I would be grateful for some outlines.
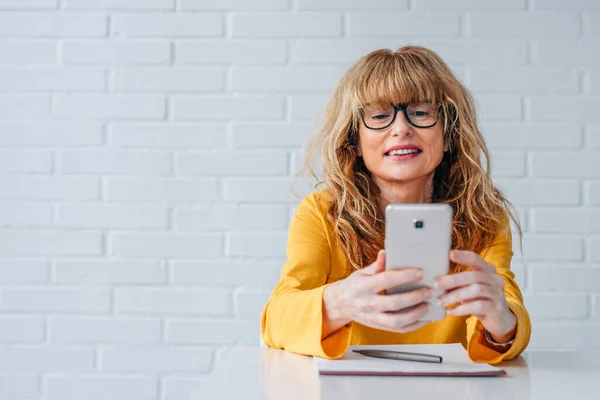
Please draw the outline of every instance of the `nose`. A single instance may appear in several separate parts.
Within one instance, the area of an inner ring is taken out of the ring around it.
[[[391,132],[393,136],[407,136],[411,134],[413,127],[408,122],[402,110],[398,110],[397,113],[396,118],[394,122],[391,127]]]

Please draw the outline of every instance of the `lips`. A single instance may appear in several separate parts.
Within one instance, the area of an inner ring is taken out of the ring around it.
[[[387,153],[386,154],[386,155],[391,156],[400,156],[412,154],[417,154],[421,152],[420,150],[416,149],[400,149],[396,150],[393,150]]]
[[[422,149],[415,145],[399,145],[391,147],[383,154],[387,156],[394,155],[398,155],[417,154],[422,152]]]

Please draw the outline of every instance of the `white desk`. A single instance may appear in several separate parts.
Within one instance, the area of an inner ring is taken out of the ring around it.
[[[600,399],[600,351],[592,351],[584,353],[531,351],[513,361],[500,364],[508,372],[506,377],[410,377],[318,376],[311,357],[301,356],[279,350],[256,347],[239,347],[231,350],[206,384],[200,387],[191,400],[215,400],[232,399],[255,400],[351,400],[358,399],[377,400],[386,399],[453,400],[457,399],[508,400],[528,399],[543,400],[569,400]]]

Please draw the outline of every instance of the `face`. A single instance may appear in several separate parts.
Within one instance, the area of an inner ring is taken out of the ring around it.
[[[392,125],[384,129],[374,130],[367,128],[361,119],[359,127],[359,142],[358,155],[362,157],[367,168],[371,173],[376,183],[380,186],[384,184],[400,184],[425,178],[432,177],[435,169],[441,162],[445,149],[442,128],[443,124],[439,119],[434,126],[427,128],[417,128],[408,122],[403,111],[399,110]],[[374,118],[383,118],[380,114],[375,114]],[[374,126],[370,122],[368,126]]]

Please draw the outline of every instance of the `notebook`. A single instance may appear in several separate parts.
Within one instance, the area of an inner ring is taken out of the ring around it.
[[[314,362],[320,375],[377,375],[400,376],[502,376],[506,374],[503,369],[482,363],[476,363],[470,360],[466,351],[461,344],[419,345],[372,345],[350,346],[349,350],[341,359],[331,360],[315,357]],[[370,357],[351,352],[354,349],[380,349],[421,353],[436,355],[443,357],[443,363],[430,363],[384,359]]]

